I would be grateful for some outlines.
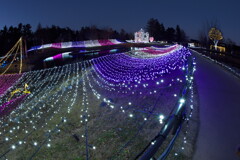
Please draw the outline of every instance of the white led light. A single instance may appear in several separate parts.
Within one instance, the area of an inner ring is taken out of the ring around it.
[[[160,115],[159,118],[162,120],[165,118],[164,115]]]
[[[138,104],[138,100],[145,99],[150,94],[159,93],[163,87],[174,86],[177,82],[172,79],[172,83],[168,83],[171,79],[164,79],[164,75],[170,73],[175,70],[180,68],[184,61],[187,55],[184,53],[178,56],[182,47],[174,47],[178,48],[170,52],[166,52],[164,56],[156,55],[147,53],[140,55],[135,64],[131,61],[126,61],[126,63],[115,63],[111,54],[103,58],[81,61],[82,62],[36,71],[32,71],[24,73],[23,78],[19,79],[18,84],[28,84],[31,93],[22,100],[19,106],[10,113],[9,124],[5,125],[0,119],[0,126],[5,126],[1,130],[0,134],[9,136],[4,139],[10,141],[18,140],[10,143],[19,145],[12,145],[12,149],[22,144],[32,144],[36,146],[41,144],[38,142],[29,142],[17,137],[22,137],[14,129],[20,129],[28,136],[32,134],[32,131],[36,132],[39,130],[49,131],[49,135],[53,133],[52,126],[56,126],[58,131],[61,124],[56,123],[56,119],[62,122],[73,120],[58,116],[64,113],[71,117],[76,115],[77,119],[76,122],[81,122],[84,126],[88,120],[91,123],[92,117],[95,118],[96,114],[90,115],[92,112],[91,102],[93,95],[100,102],[104,101],[107,107],[119,109],[115,102],[114,96],[119,96],[116,94],[122,94],[126,97],[124,105],[120,110],[123,117],[131,117],[133,120],[138,117],[135,113],[134,106]],[[117,60],[124,62],[126,57],[124,53],[118,55]],[[159,120],[162,125],[165,116],[164,115],[160,115]],[[11,91],[15,91],[17,85],[12,85]],[[149,120],[144,117],[140,117],[141,122]],[[47,147],[51,147],[50,141],[44,144]],[[149,56],[153,59],[143,60]],[[100,95],[106,91],[107,95]],[[17,128],[11,128],[13,124]],[[173,95],[177,98],[177,93]],[[4,104],[6,100],[0,102]],[[170,96],[175,92],[171,92]],[[33,139],[38,140],[34,136]],[[95,150],[95,146],[91,147]],[[117,67],[116,71],[112,72]],[[136,97],[140,99],[135,100]],[[161,57],[167,57],[166,59]],[[166,81],[164,85],[164,80]],[[138,96],[142,94],[143,96]]]
[[[112,105],[109,106],[113,109],[115,107]]]
[[[185,99],[181,98],[180,101],[180,103],[183,103],[181,104],[185,103]]]
[[[13,145],[11,147],[13,150],[17,148],[15,147],[17,146]]]

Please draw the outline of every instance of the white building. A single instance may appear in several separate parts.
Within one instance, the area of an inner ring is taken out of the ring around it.
[[[139,30],[141,31],[135,32],[134,36],[135,34],[135,43],[149,43],[149,33],[148,32],[144,32],[144,30],[142,29]]]

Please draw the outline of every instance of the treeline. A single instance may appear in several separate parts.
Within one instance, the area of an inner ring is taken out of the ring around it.
[[[83,27],[79,30],[73,30],[67,27],[65,28],[53,25],[50,27],[42,27],[41,23],[37,27],[36,31],[32,31],[32,26],[29,24],[24,25],[21,23],[16,26],[17,27],[12,26],[8,27],[4,26],[2,30],[0,30],[0,55],[3,55],[7,53],[17,41],[20,37],[24,37],[27,43],[28,47],[44,44],[51,43],[59,42],[76,41],[90,40],[101,39],[116,39],[120,40],[133,39],[133,34],[128,33],[123,29],[122,28],[119,32],[111,28],[98,28],[97,26]]]
[[[127,40],[134,39],[134,33],[128,33],[123,29],[117,31],[111,28],[100,28],[96,26],[89,26],[83,27],[78,30],[73,30],[68,27],[63,28],[55,25],[44,27],[39,23],[35,31],[32,30],[32,26],[29,24],[25,24],[19,23],[18,26],[9,26],[11,27],[4,26],[0,31],[0,55],[4,55],[8,51],[10,50],[20,37],[24,37],[28,46],[29,47],[43,44],[59,42],[76,41],[92,40],[99,39],[110,39]],[[188,39],[185,33],[177,24],[176,28],[168,27],[170,28],[165,28],[163,24],[160,24],[158,20],[152,18],[147,22],[146,29],[149,33],[154,39],[156,41],[180,42],[184,42]]]
[[[188,39],[184,30],[179,27],[181,26],[177,25],[176,28],[171,27],[165,28],[163,23],[158,23],[160,22],[156,19],[152,18],[147,22],[146,30],[149,32],[150,36],[154,37],[155,42],[156,41],[160,41],[177,42],[186,42]]]

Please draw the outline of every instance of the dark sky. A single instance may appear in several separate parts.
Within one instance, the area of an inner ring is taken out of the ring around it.
[[[156,18],[167,27],[174,27],[178,24],[184,29],[190,38],[197,38],[200,30],[201,30],[206,22],[210,22],[217,21],[224,35],[225,39],[230,38],[238,44],[240,45],[240,0],[137,0],[89,0],[1,0],[0,5],[0,28],[2,29],[4,25],[8,26],[13,25],[15,26],[22,21],[23,24],[30,23],[33,27],[34,30],[39,22],[44,26],[58,25],[62,27],[69,27],[73,29],[79,29],[83,26],[94,25],[101,27],[111,27],[118,30],[122,28],[130,32],[138,30],[145,27],[147,22],[151,18]]]

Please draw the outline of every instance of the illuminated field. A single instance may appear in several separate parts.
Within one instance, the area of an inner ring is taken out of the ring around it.
[[[112,54],[77,63],[42,70],[27,72],[19,75],[16,83],[4,82],[2,86],[7,85],[11,88],[5,87],[1,99],[0,115],[1,115],[0,123],[1,127],[0,134],[0,157],[11,159],[84,159],[88,157],[92,159],[134,159],[151,141],[162,128],[164,121],[173,110],[180,97],[181,90],[186,82],[185,69],[191,54],[187,49],[179,45],[176,45],[165,48],[152,47],[137,49],[128,52]]]

